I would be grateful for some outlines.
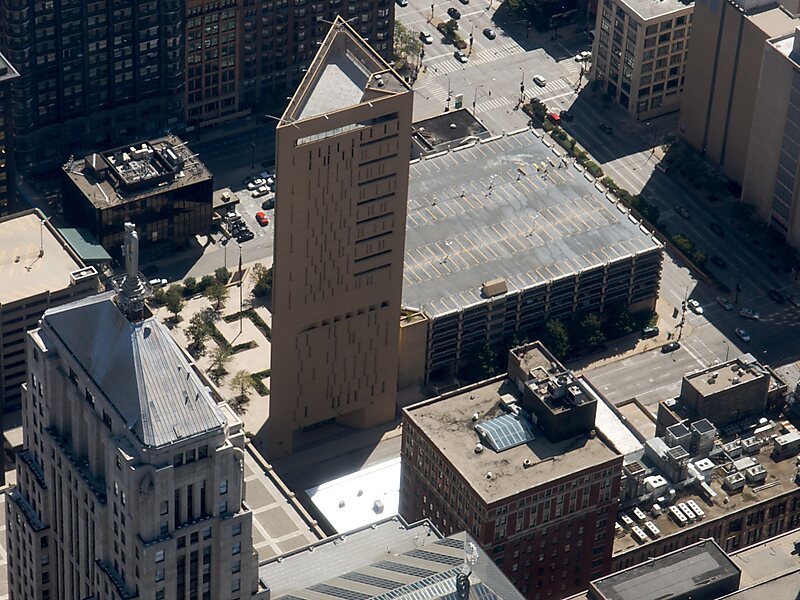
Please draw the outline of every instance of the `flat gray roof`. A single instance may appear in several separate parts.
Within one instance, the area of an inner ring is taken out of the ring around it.
[[[160,186],[157,179],[151,184],[135,189],[127,189],[122,185],[118,185],[110,173],[114,170],[109,167],[108,174],[103,179],[97,180],[86,166],[86,158],[77,159],[64,167],[64,173],[93,205],[100,210],[126,203],[146,196],[160,194],[212,179],[212,175],[199,159],[180,138],[172,134],[156,139],[144,141],[146,145],[159,149],[168,145],[185,161],[183,168],[175,177]],[[131,146],[94,153],[106,156],[117,150],[123,151]],[[142,142],[132,145],[141,146]]]
[[[532,488],[611,461],[621,456],[597,437],[579,436],[552,444],[537,426],[533,430],[536,439],[497,453],[487,446],[481,453],[475,453],[475,445],[481,441],[474,429],[476,422],[472,420],[473,413],[479,413],[478,423],[506,413],[498,406],[501,397],[508,394],[518,397],[518,388],[511,380],[499,378],[477,388],[472,388],[419,403],[406,409],[408,417],[431,441],[488,505]],[[523,463],[527,460],[531,462],[527,468]]]
[[[48,223],[44,223],[37,212],[31,211],[20,215],[12,215],[0,220],[0,304],[5,305],[49,291],[57,292],[70,286],[70,273],[83,268],[85,266],[66,250],[64,241]]]
[[[18,72],[15,68],[8,60],[4,55],[0,53],[0,82],[8,81],[14,79],[19,76]]]
[[[408,85],[358,33],[338,16],[323,41],[296,92],[284,113],[283,120],[289,121],[306,119],[349,108],[370,100],[376,100],[388,94],[404,93],[409,91]]]
[[[422,308],[431,317],[482,301],[481,283],[498,278],[505,278],[510,293],[638,254],[659,249],[661,244],[613,204],[573,166],[556,169],[548,161],[557,157],[530,130],[417,162],[410,167],[410,177],[403,296],[404,306]],[[537,172],[536,165],[548,164],[547,174]]]
[[[677,597],[691,597],[691,593],[696,589],[699,593],[710,581],[715,582],[721,579],[736,577],[738,582],[739,570],[720,547],[712,540],[705,540],[698,543],[665,555],[648,560],[640,564],[592,582],[589,596],[604,600],[636,600]]]
[[[655,19],[659,21],[673,13],[693,9],[694,5],[694,1],[672,0],[617,0],[619,4],[625,7],[636,14],[644,21]]]

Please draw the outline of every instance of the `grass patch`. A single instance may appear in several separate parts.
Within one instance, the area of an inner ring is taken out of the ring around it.
[[[254,388],[260,395],[265,396],[270,394],[269,388],[263,383],[263,379],[270,377],[271,369],[267,369],[262,371],[252,374],[253,386]]]
[[[257,343],[252,340],[245,343],[239,344],[232,346],[231,350],[233,354],[234,354],[255,348],[257,347]]]
[[[239,312],[225,316],[223,321],[230,323],[239,319],[240,314],[251,321],[256,328],[269,340],[271,340],[271,330],[269,326],[254,309],[250,308],[239,313]]]

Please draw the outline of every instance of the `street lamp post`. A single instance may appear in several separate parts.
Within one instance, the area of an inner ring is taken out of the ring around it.
[[[481,84],[475,88],[473,101],[472,105],[473,111],[473,116],[476,116],[476,104],[478,93],[479,90],[484,87],[485,84]],[[490,97],[491,94],[491,90],[488,93]]]
[[[741,284],[742,272],[743,271],[739,270],[739,275],[738,280],[736,286],[736,292],[734,304],[738,304],[739,294],[741,290]]]
[[[252,144],[251,142],[251,169],[255,169],[255,155],[256,145],[254,141]]]
[[[242,334],[243,324],[242,320],[243,316],[243,281],[242,258],[242,245],[237,243],[239,250],[239,261],[238,265],[239,275],[239,279],[238,283],[239,287],[239,333]]]
[[[224,252],[224,267],[227,272],[227,245],[229,241],[229,238],[226,238],[221,241],[221,245],[223,246]]]
[[[446,105],[445,112],[448,112],[450,110],[451,92],[451,79],[449,74],[446,74],[448,82],[448,91]]]

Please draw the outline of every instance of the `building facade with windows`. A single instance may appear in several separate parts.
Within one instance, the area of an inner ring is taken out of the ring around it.
[[[88,229],[101,245],[113,256],[119,256],[126,222],[134,221],[142,234],[142,243],[151,246],[159,246],[165,252],[186,244],[195,236],[208,233],[212,224],[213,176],[183,142],[174,135],[89,154],[84,159],[70,161],[62,168],[64,179],[64,216],[76,226]]]
[[[688,52],[694,2],[681,0],[603,0],[598,7],[595,40],[593,47],[592,79],[598,82],[600,89],[614,99],[636,120],[645,120],[680,110],[685,81],[685,66]]]
[[[686,142],[720,168],[726,176],[741,186],[744,180],[754,121],[760,124],[761,118],[755,109],[759,86],[762,80],[762,59],[767,49],[769,39],[791,34],[800,23],[800,17],[773,0],[747,0],[714,2],[702,0],[696,3],[693,20],[693,39],[687,65],[685,93],[679,124],[679,133]]]
[[[571,374],[538,342],[509,351],[509,373],[406,408],[403,413],[402,462],[400,513],[406,520],[428,518],[445,534],[465,530],[473,537],[528,600],[561,598],[587,588],[588,582],[610,569],[623,456],[594,432],[598,395],[587,383]]]
[[[188,128],[211,126],[230,120],[242,115],[239,109],[239,47],[241,39],[241,0],[185,0],[186,14],[185,28],[186,32],[186,80],[185,91],[186,123]]]
[[[218,404],[163,324],[141,312],[145,283],[136,272],[137,249],[126,242],[126,277],[118,287],[118,294],[106,293],[47,311],[39,328],[29,334],[27,350],[29,366],[23,397],[24,450],[19,454],[17,486],[8,494],[6,524],[10,599],[17,600],[148,599],[249,600],[262,597],[257,578],[257,557],[252,544],[252,514],[244,501],[243,454],[245,439],[243,424],[226,403]]]
[[[795,248],[800,248],[800,143],[800,25],[793,32],[769,40],[764,49],[754,112],[757,117],[753,119],[750,137],[750,147],[742,190],[742,199],[755,207],[759,216],[781,238]]]
[[[112,3],[102,0],[7,0],[1,4],[4,26],[0,35],[0,49],[21,74],[13,86],[12,101],[17,168],[26,174],[50,171],[64,163],[70,155],[79,156],[97,147],[111,147],[181,127],[184,114],[184,4],[179,0],[120,0]]]
[[[240,46],[240,89],[243,104],[250,107],[262,105],[269,107],[284,106],[286,96],[290,95],[304,76],[332,22],[338,17],[345,19],[372,48],[385,60],[390,61],[392,57],[394,22],[394,0],[297,0],[293,2],[286,0],[240,0],[242,39]]]
[[[0,330],[0,424],[4,413],[18,411],[21,405],[22,385],[26,379],[26,353],[25,348],[27,332],[36,328],[44,312],[48,309],[97,292],[99,284],[97,270],[85,265],[59,232],[38,210],[30,210],[5,217],[0,217],[0,246],[8,259],[0,264]]]
[[[413,95],[407,83],[342,19],[336,19],[277,128],[277,197],[285,199],[276,205],[270,409],[264,439],[271,457],[292,452],[294,431],[333,421],[363,429],[395,418],[399,340]]]
[[[15,164],[13,152],[13,133],[11,113],[11,83],[18,78],[19,74],[13,66],[4,56],[0,53],[0,216],[11,213],[16,208],[15,187]]]

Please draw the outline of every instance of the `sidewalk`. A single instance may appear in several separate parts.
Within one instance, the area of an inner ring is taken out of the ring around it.
[[[579,375],[586,371],[619,361],[634,355],[640,354],[658,347],[677,339],[676,335],[669,336],[674,332],[680,319],[671,318],[675,307],[662,298],[658,298],[655,311],[658,315],[657,325],[660,330],[659,336],[647,339],[643,339],[638,331],[609,343],[609,348],[603,353],[586,356],[570,362],[567,366]],[[682,336],[689,336],[693,331],[687,320],[683,327]],[[618,348],[623,348],[620,352]]]

